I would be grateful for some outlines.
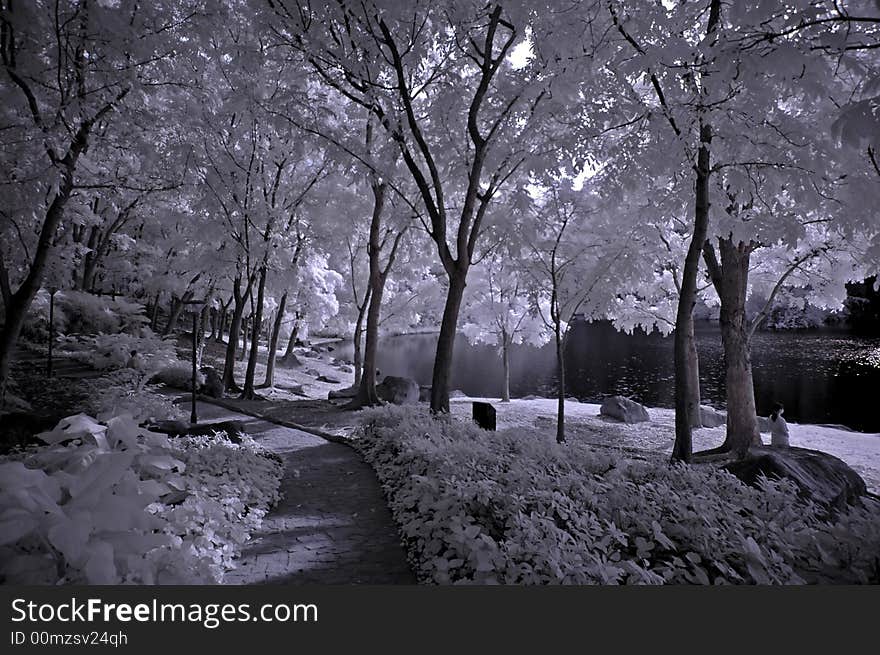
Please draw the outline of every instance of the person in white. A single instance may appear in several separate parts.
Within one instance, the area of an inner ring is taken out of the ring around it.
[[[771,446],[789,447],[789,433],[787,424],[782,415],[785,409],[781,403],[775,403],[770,416],[771,434]]]

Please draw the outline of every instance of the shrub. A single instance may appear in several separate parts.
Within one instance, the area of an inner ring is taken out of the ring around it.
[[[192,388],[192,371],[191,364],[183,362],[177,362],[159,370],[150,376],[149,381],[154,384],[163,384],[176,389],[180,389],[190,391]],[[199,389],[205,382],[205,375],[197,370],[196,380],[197,386]]]
[[[85,404],[85,410],[101,420],[125,414],[130,416],[139,424],[180,418],[184,413],[173,403],[171,398],[157,394],[157,385],[146,384],[146,374],[132,369],[122,369],[110,373],[88,383],[89,391]]]
[[[73,333],[93,335],[103,333],[113,334],[123,332],[136,334],[148,323],[143,305],[120,297],[113,298],[79,291],[67,290],[58,292],[55,297],[55,329],[57,334],[69,334]],[[26,336],[41,341],[47,339],[50,295],[44,288],[35,297],[30,309],[23,331]]]
[[[69,338],[59,341],[59,353],[85,363],[99,370],[107,370],[120,369],[126,366],[132,350],[137,350],[141,359],[143,372],[158,370],[179,364],[173,340],[162,338],[145,327],[138,336],[125,333],[102,334],[92,337]]]
[[[20,461],[0,462],[0,581],[15,584],[51,584],[62,583],[113,584],[123,583],[154,584],[206,583],[219,581],[276,497],[282,469],[278,462],[263,455],[249,438],[235,446],[221,436],[172,439],[139,428],[129,417],[115,417],[102,424],[82,414],[64,419],[54,430],[38,435],[49,445]]]
[[[522,429],[488,432],[450,418],[434,420],[422,409],[389,407],[369,412],[359,448],[378,473],[420,579],[436,583],[591,584],[870,582],[880,579],[880,510],[875,506],[856,507],[827,523],[821,509],[799,499],[791,483],[764,481],[761,489],[750,488],[728,473],[705,466],[668,465],[664,462],[622,459],[575,442],[559,446],[539,431]]]

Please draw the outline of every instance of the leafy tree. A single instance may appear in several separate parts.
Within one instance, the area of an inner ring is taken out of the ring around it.
[[[184,45],[180,56],[169,46],[169,40],[184,32],[195,14],[188,3],[153,3],[138,5],[80,0],[16,2],[0,2],[0,62],[3,68],[2,115],[4,205],[2,231],[4,245],[19,242],[27,248],[0,248],[0,286],[4,308],[4,324],[0,337],[0,399],[4,398],[12,352],[29,306],[42,283],[58,232],[65,221],[65,212],[84,175],[84,163],[97,142],[113,138],[124,144],[124,132],[139,124],[132,118],[140,111],[148,111],[151,91],[180,77],[174,65],[186,52]]]

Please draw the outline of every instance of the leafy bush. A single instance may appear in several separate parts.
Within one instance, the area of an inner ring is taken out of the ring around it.
[[[423,581],[439,583],[591,584],[875,582],[880,580],[880,511],[876,504],[856,507],[827,523],[821,509],[799,499],[791,483],[765,481],[761,489],[750,488],[731,475],[713,468],[626,459],[599,452],[577,442],[559,446],[541,432],[518,429],[490,433],[450,418],[435,420],[422,409],[389,407],[368,412],[364,435],[358,446],[378,473],[418,574]]]
[[[122,369],[88,382],[89,392],[85,405],[86,411],[101,420],[124,414],[130,416],[139,424],[181,418],[183,414],[179,407],[173,403],[171,398],[157,394],[158,389],[156,385],[146,384],[147,378],[145,374],[133,369]]]
[[[150,376],[150,382],[154,384],[164,384],[170,387],[189,391],[192,387],[192,369],[190,363],[180,362],[176,362],[159,370]],[[196,383],[199,389],[205,382],[205,375],[197,370]]]
[[[93,335],[103,333],[113,334],[123,332],[135,334],[148,324],[144,305],[118,297],[114,299],[107,296],[101,296],[79,291],[68,290],[58,292],[55,297],[54,319],[56,334],[88,334]],[[23,331],[25,335],[40,341],[46,340],[48,333],[48,328],[50,295],[46,289],[39,291],[31,306]]]
[[[162,338],[145,327],[138,336],[126,333],[102,334],[92,337],[69,338],[60,340],[58,349],[60,354],[83,362],[99,370],[110,370],[124,368],[129,360],[131,351],[136,350],[142,362],[141,370],[144,372],[153,371],[180,364],[173,340]]]
[[[263,455],[249,438],[235,446],[221,436],[172,439],[139,428],[130,417],[115,417],[102,424],[82,414],[62,420],[54,430],[38,435],[49,445],[20,461],[0,462],[0,574],[3,582],[15,584],[51,584],[62,583],[113,584],[124,583],[161,584],[218,582],[276,497],[282,469],[278,462]]]

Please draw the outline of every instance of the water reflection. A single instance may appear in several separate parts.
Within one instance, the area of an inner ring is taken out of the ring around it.
[[[860,337],[837,329],[803,332],[759,332],[753,338],[753,362],[758,412],[766,415],[774,401],[783,402],[790,421],[808,423],[839,423],[861,431],[880,432],[880,412],[877,407],[880,387],[880,337]],[[566,351],[567,393],[581,400],[595,402],[608,394],[626,394],[649,406],[669,407],[673,406],[673,340],[656,334],[623,335],[606,323],[583,324],[573,326]],[[456,340],[452,387],[471,395],[499,396],[502,376],[500,359],[494,346],[472,346],[461,336]],[[427,386],[430,382],[437,335],[410,335],[383,339],[378,354],[378,366],[383,374],[408,376]],[[527,346],[514,347],[511,358],[511,394],[518,397],[530,394],[549,395],[555,393],[556,381],[553,346],[538,349]],[[698,325],[696,336],[701,365],[701,391],[704,402],[723,409],[725,396],[723,355],[718,328],[713,324]],[[342,352],[350,357],[350,346]]]

